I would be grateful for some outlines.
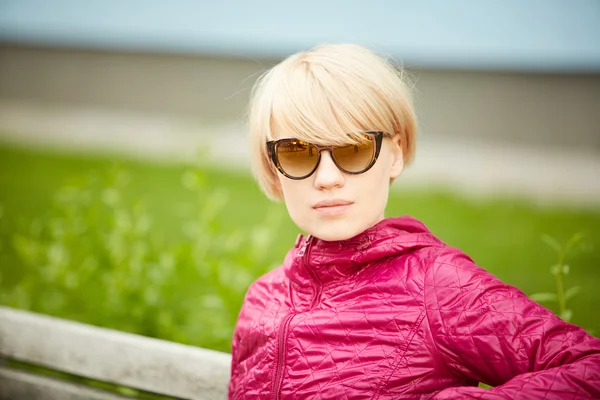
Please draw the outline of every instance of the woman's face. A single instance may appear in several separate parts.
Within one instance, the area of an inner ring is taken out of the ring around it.
[[[278,172],[278,176],[286,206],[291,218],[301,230],[320,239],[328,241],[344,240],[355,236],[378,223],[384,218],[384,211],[387,203],[391,178],[396,178],[403,169],[402,151],[399,144],[399,134],[392,138],[385,138],[382,143],[381,152],[374,166],[365,173],[358,175],[346,174],[337,168],[328,151],[322,151],[319,166],[311,176],[302,180],[291,180]]]

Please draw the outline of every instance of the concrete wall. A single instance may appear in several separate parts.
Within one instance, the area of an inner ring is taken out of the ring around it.
[[[191,117],[213,123],[228,123],[242,120],[250,89],[256,77],[275,61],[182,55],[144,54],[41,48],[4,45],[0,49],[0,101],[32,101],[50,104],[114,108]],[[503,143],[517,141],[525,144],[592,148],[600,152],[600,74],[577,75],[569,74],[531,74],[436,70],[410,70],[416,89],[416,98],[422,133],[431,139],[442,135],[457,141],[474,140]]]

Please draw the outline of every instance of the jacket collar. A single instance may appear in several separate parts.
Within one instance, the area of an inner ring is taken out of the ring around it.
[[[318,281],[323,284],[350,276],[359,271],[368,264],[424,247],[443,244],[440,240],[434,237],[424,224],[408,215],[394,218],[385,219],[355,237],[341,241],[326,241],[310,236],[305,238],[300,236],[296,242],[296,246],[293,263],[288,273],[292,280],[305,278]]]

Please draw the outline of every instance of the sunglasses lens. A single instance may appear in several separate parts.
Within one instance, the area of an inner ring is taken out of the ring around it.
[[[333,153],[334,158],[339,167],[350,173],[360,173],[370,166],[374,156],[376,147],[375,138],[371,135],[360,135],[362,136],[357,144],[334,148]]]
[[[288,177],[296,179],[303,179],[311,175],[318,165],[320,152],[325,149],[330,149],[335,164],[344,172],[354,174],[359,174],[365,172],[373,165],[378,148],[382,132],[369,132],[358,134],[355,138],[356,144],[334,147],[326,147],[322,148],[313,144],[296,139],[286,139],[278,141],[275,145],[275,154],[278,166]]]
[[[318,158],[318,151],[309,143],[297,140],[292,140],[279,143],[276,148],[277,158],[282,169],[289,175],[293,177],[300,178],[305,176],[311,173],[317,164]]]

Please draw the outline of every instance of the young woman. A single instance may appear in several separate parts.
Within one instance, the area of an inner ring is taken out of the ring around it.
[[[420,222],[411,217],[383,218],[390,184],[413,158],[415,146],[415,116],[409,91],[400,74],[382,58],[357,45],[326,45],[290,56],[265,74],[257,83],[252,98],[249,121],[254,171],[263,190],[270,199],[284,200],[291,218],[307,236],[299,238],[281,266],[253,282],[247,293],[234,334],[232,348],[232,370],[229,392],[230,399],[381,399],[404,398],[551,399],[600,398],[600,340],[587,334],[582,328],[566,323],[515,288],[505,284],[473,263],[469,257],[439,240]],[[480,381],[495,387],[489,390],[477,387]]]

